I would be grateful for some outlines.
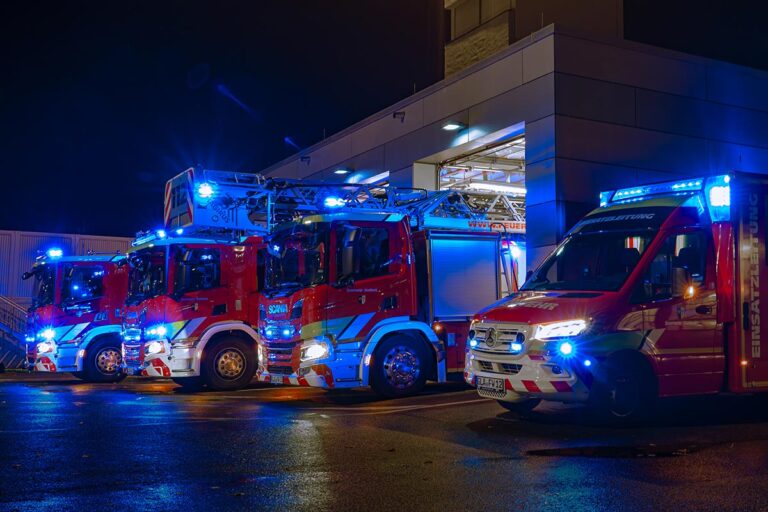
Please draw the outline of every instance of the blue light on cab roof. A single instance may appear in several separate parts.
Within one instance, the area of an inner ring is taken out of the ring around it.
[[[687,192],[693,192],[702,190],[703,179],[699,178],[674,181],[635,187],[620,189],[614,192],[604,192],[600,194],[601,206],[605,206],[610,202],[629,201],[653,195],[664,194]]]
[[[712,176],[706,180],[705,189],[705,198],[712,222],[730,221],[731,197],[731,188],[730,184],[732,177],[729,175]]]
[[[47,250],[46,254],[49,258],[54,259],[59,258],[63,256],[63,251],[62,249],[53,247]]]

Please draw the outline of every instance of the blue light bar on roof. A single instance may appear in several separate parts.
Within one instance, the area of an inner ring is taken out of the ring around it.
[[[682,192],[693,192],[702,190],[703,180],[699,177],[694,179],[674,181],[635,187],[620,189],[613,193],[611,200],[613,202],[621,201],[654,195],[665,194],[670,194]],[[602,204],[603,198],[601,193],[601,202]]]
[[[730,184],[732,177],[729,175],[712,176],[706,180],[705,191],[705,198],[712,222],[730,221],[731,197],[731,189]]]

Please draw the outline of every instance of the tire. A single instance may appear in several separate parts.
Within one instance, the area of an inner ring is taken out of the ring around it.
[[[202,382],[213,390],[231,390],[240,389],[248,385],[252,380],[257,368],[257,358],[255,349],[253,345],[240,338],[232,336],[227,336],[216,340],[211,346],[206,347],[201,367]]]
[[[624,357],[618,357],[613,359],[609,358],[595,376],[589,400],[593,408],[604,420],[619,424],[635,424],[647,420],[653,411],[658,394],[656,378],[645,363],[634,358]]]
[[[175,383],[180,386],[182,391],[187,392],[193,392],[201,390],[204,386],[204,382],[202,377],[197,377],[175,378],[170,379]]]
[[[516,402],[510,402],[506,401],[498,400],[499,405],[511,412],[519,414],[524,414],[530,412],[541,403],[541,399],[535,398],[529,398],[531,399],[526,399]]]
[[[432,369],[434,358],[423,341],[414,337],[405,335],[399,335],[386,339],[376,348],[371,365],[371,373],[370,382],[373,389],[377,394],[390,398],[410,396],[417,394],[424,388],[427,379]]]
[[[103,340],[99,340],[95,342],[86,349],[83,364],[83,370],[78,377],[88,382],[97,383],[114,383],[122,381],[126,376],[121,368],[122,362],[121,344],[117,339],[109,337]]]

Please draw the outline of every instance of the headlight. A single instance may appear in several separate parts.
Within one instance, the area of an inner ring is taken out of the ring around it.
[[[153,341],[148,343],[145,347],[145,353],[148,355],[152,355],[164,352],[164,343],[157,341]]]
[[[50,328],[46,328],[38,333],[38,337],[46,340],[47,341],[52,341],[55,337],[55,333],[54,329]]]
[[[166,326],[162,325],[153,326],[145,329],[145,336],[148,338],[160,338],[165,337],[168,331]]]
[[[53,351],[53,344],[50,342],[42,342],[37,344],[36,349],[37,353],[49,353]]]
[[[572,320],[542,324],[537,326],[534,337],[535,339],[544,340],[553,338],[570,337],[576,336],[585,330],[586,326],[585,320],[581,319]]]
[[[324,342],[322,343],[318,343],[306,346],[302,351],[301,360],[304,361],[319,359],[323,358],[327,356],[329,352],[328,344]]]

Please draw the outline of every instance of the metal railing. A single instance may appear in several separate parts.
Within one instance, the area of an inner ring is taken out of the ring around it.
[[[24,332],[26,328],[26,318],[27,312],[25,308],[9,298],[0,295],[0,364],[7,368],[20,367],[26,358],[26,345],[24,341]]]

